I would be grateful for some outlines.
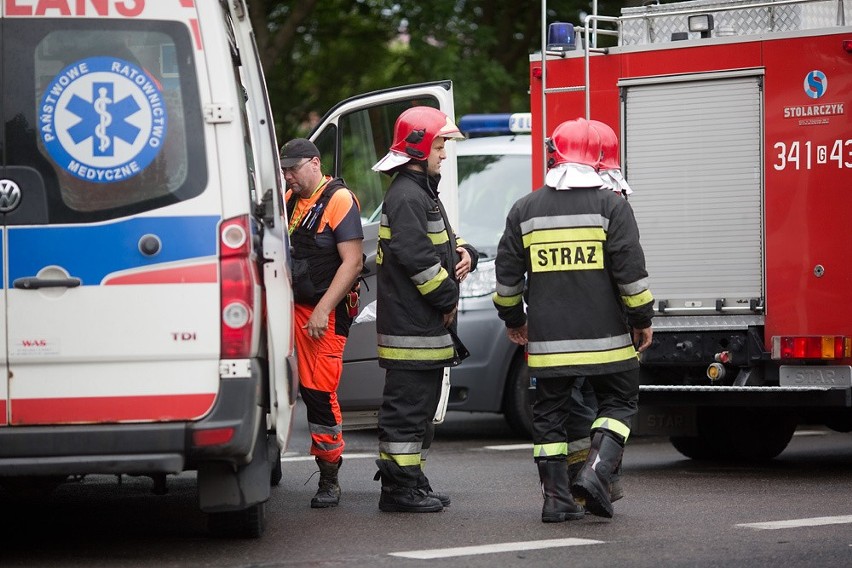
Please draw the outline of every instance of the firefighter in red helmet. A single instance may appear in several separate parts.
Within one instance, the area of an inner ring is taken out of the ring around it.
[[[611,189],[627,198],[633,191],[622,174],[620,165],[618,139],[616,134],[611,127],[604,123],[596,120],[589,120],[590,126],[599,134],[601,141],[601,156],[596,168],[604,183],[604,187]]]
[[[432,107],[418,106],[406,110],[397,118],[391,150],[372,169],[395,176],[386,193],[382,207],[377,254],[377,334],[379,365],[387,371],[378,421],[379,453],[377,478],[382,484],[379,506],[381,511],[435,512],[450,504],[450,498],[433,491],[422,469],[434,435],[433,418],[437,408],[445,367],[459,364],[465,351],[455,334],[459,284],[476,266],[478,257],[476,249],[455,236],[438,195],[441,162],[446,158],[446,140],[463,137],[448,115]]]
[[[628,202],[607,189],[596,168],[601,156],[601,136],[582,118],[559,124],[548,143],[550,168],[545,177],[545,186],[517,201],[509,212],[496,259],[497,287],[493,301],[512,341],[527,345],[529,372],[536,377],[536,397],[533,409],[534,454],[544,497],[542,522],[557,522],[582,518],[584,511],[573,498],[583,498],[589,513],[610,518],[613,512],[610,496],[611,473],[618,467],[637,407],[639,386],[639,362],[636,354],[651,345],[653,307],[637,225]],[[591,445],[588,456],[572,486],[567,471],[568,441],[564,423],[576,377],[586,377],[594,389],[598,410],[591,428]]]

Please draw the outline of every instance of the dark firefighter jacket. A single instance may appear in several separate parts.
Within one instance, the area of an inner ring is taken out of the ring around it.
[[[505,231],[499,244],[496,265],[497,288],[493,298],[500,317],[512,328],[528,323],[528,364],[532,375],[542,377],[595,375],[637,368],[639,364],[629,327],[642,329],[650,326],[653,313],[653,298],[649,289],[645,261],[633,212],[627,201],[612,191],[593,189],[556,190],[546,186],[517,201],[508,214]]]
[[[377,255],[377,334],[379,365],[384,368],[405,369],[431,369],[458,364],[459,358],[450,332],[443,324],[443,315],[452,311],[459,299],[459,285],[455,278],[455,266],[458,262],[457,245],[466,248],[472,260],[472,271],[476,266],[478,255],[477,250],[454,235],[436,191],[439,178],[400,167],[387,191],[382,208]]]

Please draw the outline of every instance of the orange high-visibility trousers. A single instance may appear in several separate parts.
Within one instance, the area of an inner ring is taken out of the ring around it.
[[[310,453],[325,461],[336,463],[342,455],[345,446],[342,431],[342,419],[336,392],[342,372],[342,357],[347,336],[335,334],[336,310],[330,313],[328,328],[323,336],[318,339],[311,338],[304,327],[313,311],[313,306],[295,303],[295,343],[300,383],[300,393],[307,409],[307,418],[312,442]]]

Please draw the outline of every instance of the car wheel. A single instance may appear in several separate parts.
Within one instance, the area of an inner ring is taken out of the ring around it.
[[[504,396],[503,409],[504,416],[508,424],[520,435],[527,439],[532,439],[532,406],[535,390],[530,383],[529,370],[523,352],[519,352],[513,360],[507,377]]]

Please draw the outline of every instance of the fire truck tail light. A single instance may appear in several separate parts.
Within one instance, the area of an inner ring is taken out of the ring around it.
[[[852,337],[836,336],[774,336],[772,340],[772,359],[842,359],[852,357]]]
[[[842,40],[842,45],[844,50],[848,53],[852,53],[852,40]]]

